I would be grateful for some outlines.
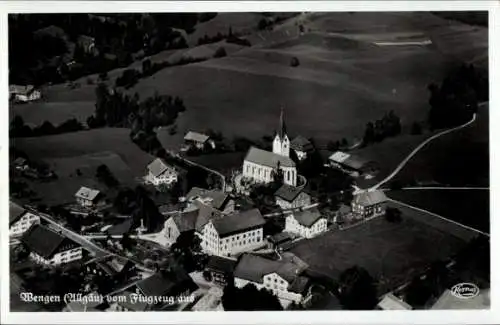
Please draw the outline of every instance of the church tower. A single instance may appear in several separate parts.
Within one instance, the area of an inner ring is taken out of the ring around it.
[[[289,157],[290,147],[290,141],[286,133],[286,126],[284,120],[283,108],[281,108],[280,119],[279,124],[279,128],[275,136],[273,143],[273,153]]]

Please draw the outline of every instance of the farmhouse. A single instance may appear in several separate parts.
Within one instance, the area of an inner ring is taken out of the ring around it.
[[[412,308],[411,306],[391,293],[387,293],[383,298],[378,304],[376,309],[381,310],[411,310]]]
[[[250,283],[254,284],[259,289],[263,288],[269,290],[281,300],[298,303],[301,303],[306,295],[310,284],[308,278],[300,275],[304,270],[303,267],[289,261],[279,260],[273,260],[250,254],[244,254],[240,259],[237,265],[234,274],[234,278],[235,286],[241,288]]]
[[[215,141],[211,140],[209,136],[204,134],[192,131],[190,131],[185,135],[184,139],[186,146],[190,147],[194,147],[201,150],[204,149],[208,147],[214,149],[215,149]]]
[[[269,152],[264,150],[253,147],[250,148],[244,160],[243,167],[243,176],[259,183],[267,183],[272,182],[275,174],[280,170],[283,172],[283,183],[293,186],[296,186],[297,182],[297,171],[295,163],[289,156],[290,146],[290,142],[286,132],[286,128],[283,117],[283,109],[280,116],[280,125],[279,130],[276,134],[273,143],[273,152]]]
[[[162,185],[163,184],[168,185],[172,185],[178,181],[178,174],[174,167],[167,165],[161,158],[157,158],[147,166],[147,170],[146,181],[156,186]]]
[[[338,151],[329,156],[328,161],[330,166],[338,169],[354,177],[368,174],[372,172],[376,169],[374,162],[368,161],[350,153],[346,153],[341,151]]]
[[[100,196],[100,191],[92,189],[85,187],[81,187],[77,192],[75,195],[76,200],[81,206],[86,207],[90,207],[94,206],[97,202]]]
[[[199,201],[216,209],[225,213],[229,213],[234,211],[234,201],[230,198],[228,194],[218,190],[209,190],[197,187],[193,187],[188,193],[185,197],[188,202]]]
[[[9,202],[9,236],[12,238],[18,237],[25,233],[32,225],[36,223],[40,223],[40,217],[30,212],[25,210],[24,208],[13,202]]]
[[[38,263],[50,265],[58,265],[82,259],[83,252],[81,246],[68,238],[44,226],[35,223],[21,238],[21,242],[31,251],[30,256],[32,259]]]
[[[224,286],[231,281],[233,281],[233,275],[234,271],[237,261],[229,258],[212,255],[209,258],[205,269],[209,274],[211,279],[210,280],[219,285]]]
[[[10,85],[9,88],[9,96],[10,100],[21,102],[27,102],[37,100],[41,98],[41,92],[32,85],[21,86],[19,85]]]
[[[242,252],[251,251],[265,245],[263,239],[263,228],[265,221],[258,209],[246,210],[248,211],[234,213],[223,217],[210,220],[201,230],[202,246],[203,250],[212,255],[229,256],[237,254]]]
[[[366,191],[359,194],[355,195],[353,200],[351,204],[352,206],[352,211],[355,217],[364,218],[381,215],[385,213],[385,202],[387,201],[387,197],[384,192],[379,190],[373,191]]]
[[[303,207],[311,204],[311,196],[305,192],[302,187],[296,187],[285,184],[283,184],[275,193],[276,204],[280,206],[283,209],[289,209]]]
[[[303,160],[308,157],[307,156],[314,148],[311,142],[307,139],[302,136],[299,135],[292,140],[290,144],[290,148],[295,151],[296,155],[299,160]]]
[[[294,212],[286,217],[285,226],[285,231],[299,235],[306,238],[311,238],[323,232],[327,231],[327,219],[321,215],[320,211],[316,208],[313,209],[305,210],[304,211]]]

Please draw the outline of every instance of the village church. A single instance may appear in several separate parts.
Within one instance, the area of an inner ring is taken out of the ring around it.
[[[258,183],[268,183],[273,181],[273,176],[280,168],[283,173],[283,182],[288,185],[296,186],[297,182],[297,171],[295,162],[290,157],[290,140],[286,132],[286,128],[282,108],[280,116],[279,127],[273,142],[273,151],[271,152],[254,147],[250,148],[244,160],[243,167],[243,176],[249,178]]]

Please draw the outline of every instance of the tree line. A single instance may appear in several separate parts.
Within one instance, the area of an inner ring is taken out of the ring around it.
[[[26,124],[21,116],[16,115],[11,122],[9,128],[9,136],[13,138],[22,137],[32,137],[52,135],[80,131],[85,129],[83,125],[76,118],[72,118],[56,126],[54,126],[50,121],[45,121],[40,125],[33,128]]]
[[[385,138],[397,136],[401,133],[401,124],[400,119],[392,110],[387,113],[380,119],[373,122],[367,123],[363,138],[363,145],[368,145],[374,143],[383,141]]]

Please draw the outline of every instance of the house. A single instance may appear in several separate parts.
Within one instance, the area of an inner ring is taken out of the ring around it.
[[[301,275],[304,270],[304,268],[289,261],[279,260],[273,260],[250,254],[243,254],[239,260],[234,273],[234,282],[236,287],[241,288],[250,283],[254,284],[259,289],[264,288],[270,291],[281,300],[289,301],[297,303],[301,303],[308,293],[310,282],[308,278]]]
[[[263,228],[265,221],[258,209],[253,209],[235,213],[210,220],[203,228],[200,233],[202,241],[201,246],[205,252],[213,255],[226,256],[234,255],[240,253],[254,250],[265,245],[263,238]]]
[[[354,177],[364,175],[375,172],[376,168],[376,164],[372,161],[369,161],[358,156],[353,154],[340,151],[337,151],[328,157],[329,166],[336,168]]]
[[[146,181],[156,186],[163,184],[168,185],[172,185],[178,181],[178,173],[175,168],[166,164],[161,158],[157,158],[147,166],[147,170]]]
[[[311,204],[311,196],[304,191],[303,187],[299,187],[291,186],[284,183],[275,193],[276,204],[280,206],[283,209],[290,209],[302,207],[307,206]]]
[[[12,239],[20,236],[24,234],[32,225],[40,223],[40,217],[24,209],[24,208],[13,202],[9,202],[9,235]]]
[[[295,162],[289,157],[290,143],[289,139],[286,133],[286,128],[283,117],[283,109],[280,116],[280,126],[279,130],[276,134],[273,143],[273,151],[271,152],[254,147],[250,148],[244,160],[243,167],[243,176],[257,183],[268,183],[272,182],[278,169],[282,171],[284,183],[295,187],[297,183],[297,170]]]
[[[292,213],[287,216],[285,222],[285,231],[307,238],[311,238],[319,234],[327,231],[327,218],[322,216],[320,211],[316,208],[306,210]]]
[[[111,305],[110,310],[117,311],[135,311],[158,310],[166,306],[177,304],[177,298],[182,296],[187,297],[198,288],[189,275],[183,270],[176,269],[171,271],[160,271],[150,276],[139,281],[124,291],[116,293],[116,297],[127,297],[120,302],[115,302]]]
[[[233,281],[233,276],[234,270],[236,266],[237,261],[229,258],[213,255],[209,257],[209,258],[205,267],[205,271],[209,273],[211,278],[213,282],[219,285],[224,286],[231,281]]]
[[[452,294],[451,290],[446,289],[443,293],[430,309],[435,310],[468,310],[489,309],[491,308],[490,295],[490,288],[483,290],[481,290],[477,296],[468,298],[466,299],[457,297]]]
[[[302,136],[299,135],[292,140],[290,144],[290,148],[295,151],[296,155],[299,160],[303,160],[308,157],[307,156],[308,154],[314,150],[314,148],[311,142],[307,139]]]
[[[208,147],[209,148],[215,149],[215,141],[211,140],[209,136],[204,134],[192,131],[190,131],[185,135],[184,140],[186,145],[190,147],[194,147],[198,149],[202,150]]]
[[[83,266],[85,271],[89,274],[96,275],[108,278],[112,282],[119,282],[123,280],[126,280],[128,276],[132,275],[135,268],[135,264],[131,261],[122,257],[116,256],[104,256],[106,257],[95,258],[89,261]]]
[[[381,310],[411,310],[412,308],[411,306],[391,293],[387,293],[383,298],[378,304],[376,308],[376,309]]]
[[[36,88],[32,85],[27,85],[23,86],[17,85],[10,85],[9,88],[9,96],[10,100],[21,102],[28,102],[40,99],[41,97],[41,91]]]
[[[272,249],[280,249],[280,245],[290,242],[296,237],[291,234],[292,233],[286,232],[284,231],[271,236],[267,236],[268,247]]]
[[[364,218],[381,215],[385,213],[385,203],[388,199],[384,192],[379,190],[373,191],[365,191],[355,195],[351,203],[353,215],[358,218]]]
[[[219,190],[209,190],[197,187],[193,187],[187,194],[185,197],[188,202],[192,202],[197,200],[216,209],[225,213],[230,213],[234,211],[234,201],[230,198],[229,194],[223,192]]]
[[[30,251],[30,257],[38,263],[50,265],[58,265],[82,259],[83,255],[82,247],[73,241],[59,233],[44,226],[37,224],[35,224],[22,236],[21,241]]]
[[[91,189],[87,187],[82,186],[77,192],[75,196],[77,202],[84,207],[90,207],[94,206],[97,202],[100,196],[100,191],[98,190]]]
[[[109,306],[105,298],[97,292],[92,292],[85,296],[80,299],[76,299],[69,302],[62,311],[65,312],[104,312]]]

